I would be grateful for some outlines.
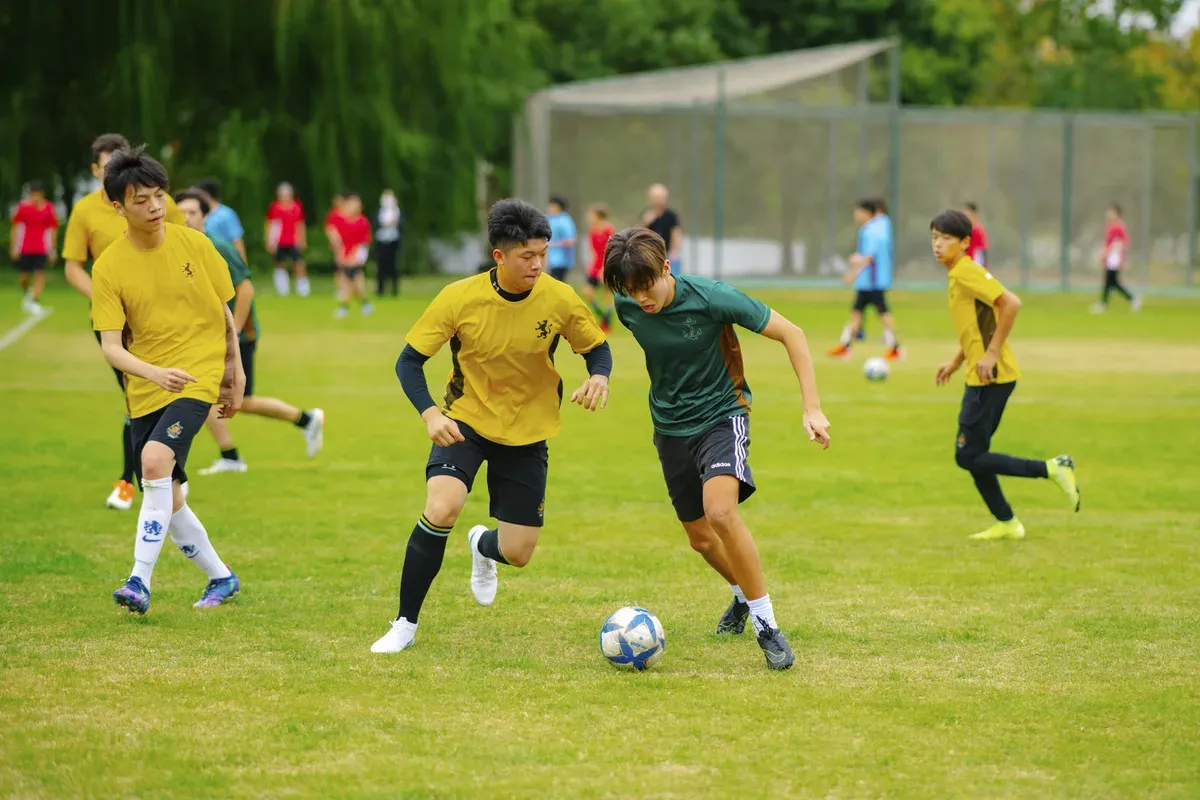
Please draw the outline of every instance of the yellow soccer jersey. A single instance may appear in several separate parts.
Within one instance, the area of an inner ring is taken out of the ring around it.
[[[129,330],[128,351],[153,366],[185,370],[198,380],[187,385],[181,393],[172,393],[145,379],[128,375],[126,390],[131,417],[138,418],[158,410],[176,399],[191,398],[215,404],[224,372],[226,345],[225,304],[235,296],[228,266],[206,235],[180,225],[166,225],[164,243],[154,250],[139,250],[122,234],[96,262],[93,269],[93,326],[96,331]]]
[[[505,445],[524,445],[551,438],[559,432],[563,384],[553,360],[560,337],[565,338],[575,352],[583,355],[606,341],[591,312],[571,286],[546,275],[541,275],[530,292],[512,296],[500,288],[494,270],[455,282],[442,290],[407,334],[406,343],[430,358],[448,341],[451,347],[452,365],[442,408],[450,418],[470,424],[482,438]]]
[[[975,367],[989,346],[997,324],[994,302],[1006,291],[1005,287],[984,268],[969,258],[963,256],[948,273],[948,299],[951,318],[965,357],[967,386],[983,386]],[[1006,341],[1000,353],[993,383],[1008,383],[1016,381],[1020,374],[1015,357]]]
[[[114,242],[123,237],[127,229],[126,219],[117,212],[102,190],[98,189],[82,198],[72,209],[68,221],[62,251],[63,260],[86,262],[90,258],[95,260]],[[168,194],[165,218],[168,223],[185,224],[186,217]]]

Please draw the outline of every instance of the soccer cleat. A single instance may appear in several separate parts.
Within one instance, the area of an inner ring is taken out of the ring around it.
[[[716,634],[743,634],[749,615],[749,606],[735,597],[721,617],[716,628]]]
[[[225,578],[210,580],[206,587],[202,596],[192,607],[198,608],[213,608],[221,605],[240,592],[240,581],[232,571],[230,575]]]
[[[851,348],[845,345],[840,344],[827,350],[829,356],[836,358],[848,358],[851,352]]]
[[[210,467],[200,470],[198,474],[203,476],[224,473],[244,473],[248,471],[248,466],[241,458],[235,459],[218,458]]]
[[[344,306],[338,306],[334,312],[334,319],[342,319],[346,318],[349,312],[348,308]]]
[[[323,446],[324,413],[322,409],[316,408],[309,411],[310,423],[302,430],[306,441],[307,456],[312,459],[319,453]]]
[[[472,556],[472,573],[470,581],[471,590],[477,603],[482,606],[490,606],[494,601],[497,592],[498,584],[497,566],[495,561],[482,555],[478,549],[479,538],[489,529],[483,525],[475,525],[468,533],[468,541]]]
[[[1047,462],[1048,472],[1048,477],[1052,480],[1066,493],[1075,512],[1079,512],[1081,505],[1081,500],[1075,465],[1071,456],[1065,454],[1056,457]]]
[[[1134,312],[1139,312],[1142,307],[1142,298],[1139,296],[1134,296],[1130,302],[1131,304],[1131,310]]]
[[[302,298],[306,298],[310,296],[311,292],[311,285],[307,276],[296,279],[296,294]]]
[[[373,305],[368,302],[362,304],[360,308],[361,316],[365,317],[370,315],[373,313],[374,309]]]
[[[1022,540],[1025,536],[1025,530],[1022,523],[1014,517],[1012,520],[1002,522],[998,521],[988,529],[969,536],[970,540],[981,540],[988,541],[1009,539],[1014,540]]]
[[[759,621],[763,626],[763,631],[757,635],[758,644],[763,651],[769,668],[773,670],[786,670],[794,664],[794,653],[781,630],[777,628],[769,628],[760,616]]]
[[[135,576],[130,576],[124,585],[113,593],[113,599],[118,606],[127,608],[130,614],[136,613],[140,615],[146,614],[150,605],[150,592],[141,579]]]
[[[112,509],[125,511],[131,508],[136,492],[135,487],[129,481],[121,480],[115,484],[113,489],[106,501],[106,507]]]
[[[884,357],[887,361],[892,362],[903,360],[906,355],[905,351],[900,347],[896,346],[887,351]]]
[[[391,622],[390,630],[373,644],[370,649],[372,653],[395,653],[400,652],[412,646],[415,638],[416,625],[409,623],[405,620],[398,619]]]
[[[1107,305],[1104,303],[1095,303],[1090,309],[1091,314],[1101,314],[1105,313],[1107,309]]]

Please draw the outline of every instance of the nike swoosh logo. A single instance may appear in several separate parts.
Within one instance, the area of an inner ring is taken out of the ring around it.
[[[774,653],[766,650],[766,658],[773,664],[780,664],[786,661],[787,655],[786,653]]]
[[[143,534],[142,539],[143,541],[149,543],[158,543],[164,540],[162,536],[156,539],[151,538]]]

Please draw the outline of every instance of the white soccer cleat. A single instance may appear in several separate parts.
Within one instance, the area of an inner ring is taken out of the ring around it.
[[[309,412],[311,419],[308,425],[302,430],[306,441],[307,456],[312,459],[319,453],[323,446],[324,413],[322,409],[316,408]]]
[[[372,653],[398,653],[412,646],[415,638],[416,625],[409,623],[405,620],[394,620],[388,633],[374,643],[370,649]]]
[[[222,473],[244,473],[248,471],[248,465],[241,459],[235,459],[218,458],[210,467],[200,470],[198,474],[204,476]]]
[[[1142,298],[1139,296],[1135,296],[1131,301],[1131,310],[1134,312],[1139,312],[1142,307]]]
[[[296,278],[296,292],[299,297],[306,298],[310,296],[311,292],[311,286],[308,276]]]
[[[361,307],[360,311],[362,316],[365,317],[371,315],[375,309],[371,303],[364,303]]]
[[[334,312],[334,319],[342,319],[346,318],[349,312],[347,307],[343,306],[338,306]]]
[[[470,581],[471,589],[476,602],[482,606],[489,606],[495,601],[498,585],[497,565],[495,561],[480,554],[478,547],[479,538],[489,529],[483,525],[476,525],[468,533],[468,541],[472,556],[472,573]]]
[[[274,283],[277,294],[281,296],[288,296],[290,292],[290,281],[288,273],[285,269],[280,268],[276,268],[274,272]]]

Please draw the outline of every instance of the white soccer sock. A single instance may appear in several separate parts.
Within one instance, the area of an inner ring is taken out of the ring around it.
[[[173,499],[172,479],[169,477],[160,479],[142,480],[143,496],[135,536],[135,562],[131,575],[140,578],[147,588],[150,588],[152,572],[163,545],[170,524]]]
[[[290,292],[289,277],[287,270],[283,268],[277,267],[274,272],[274,282],[276,290],[278,294],[286,296]]]
[[[883,333],[886,346],[890,349],[894,349],[897,345],[896,338],[893,329],[885,328]]]
[[[750,612],[750,616],[757,633],[763,633],[763,621],[771,628],[776,629],[779,627],[775,619],[772,604],[768,593],[760,598],[748,601]]]
[[[306,297],[310,296],[311,290],[310,282],[308,276],[296,278],[296,287],[297,295],[301,297]]]
[[[742,603],[747,603],[746,598],[740,586],[731,583],[730,588],[735,598]]]
[[[170,518],[170,532],[173,540],[187,558],[206,573],[210,580],[230,577],[231,572],[217,554],[211,544],[205,528],[189,506],[185,505]]]
[[[847,324],[844,328],[840,340],[840,344],[844,347],[849,347],[851,343],[854,334],[854,330],[851,325]]]

